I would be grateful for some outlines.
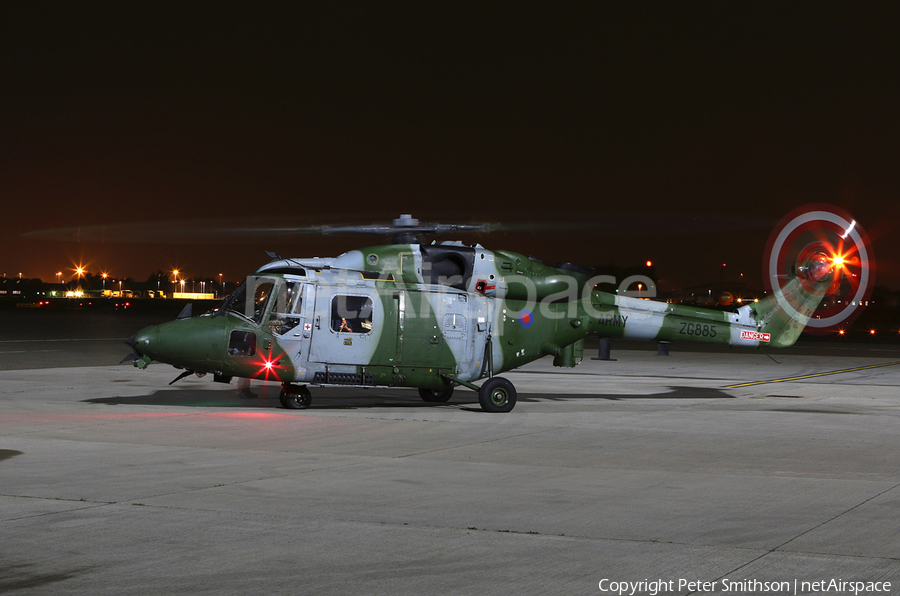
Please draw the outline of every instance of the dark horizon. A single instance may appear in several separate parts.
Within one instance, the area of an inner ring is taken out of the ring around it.
[[[830,203],[849,211],[870,234],[877,261],[877,284],[900,288],[900,248],[892,238],[900,217],[896,103],[900,84],[893,76],[893,18],[872,7],[758,8],[712,5],[631,7],[585,6],[462,9],[373,7],[361,3],[292,11],[237,10],[197,3],[185,6],[4,8],[3,55],[4,114],[0,187],[7,225],[0,241],[0,273],[50,280],[75,265],[141,280],[157,269],[237,279],[266,262],[265,249],[296,257],[328,256],[384,241],[376,237],[305,237],[244,243],[181,244],[165,230],[184,220],[276,218],[297,226],[390,221],[402,213],[445,222],[597,223],[580,231],[531,231],[486,237],[451,235],[437,240],[461,239],[555,261],[630,266],[653,260],[658,276],[682,288],[721,279],[721,264],[760,285],[765,240],[778,220],[804,203]],[[161,241],[141,244],[54,241],[21,237],[26,232],[79,226],[151,223]]]

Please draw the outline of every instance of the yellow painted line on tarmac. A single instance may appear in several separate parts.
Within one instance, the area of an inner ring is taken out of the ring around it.
[[[726,386],[727,389],[782,382],[806,379],[830,375],[852,372],[900,364],[900,361],[891,362],[865,366],[847,369],[818,373],[807,375],[785,378],[752,382]]]

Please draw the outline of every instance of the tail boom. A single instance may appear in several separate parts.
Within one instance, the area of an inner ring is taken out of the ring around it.
[[[756,347],[762,345],[785,347],[794,344],[827,292],[828,283],[818,283],[811,289],[795,278],[773,295],[730,312],[658,302],[594,291],[591,298],[591,330],[603,337],[617,337],[663,341],[687,341]]]

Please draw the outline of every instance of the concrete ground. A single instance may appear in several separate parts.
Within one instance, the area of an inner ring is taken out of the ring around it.
[[[487,414],[479,410],[475,394],[459,388],[449,404],[426,404],[411,390],[313,389],[313,408],[300,412],[277,408],[278,385],[252,384],[256,399],[241,399],[231,387],[192,377],[168,386],[178,371],[157,363],[142,372],[130,366],[88,365],[106,350],[124,356],[128,348],[117,342],[17,342],[0,342],[0,583],[2,594],[499,594],[598,594],[600,581],[671,580],[672,593],[691,593],[691,587],[678,581],[716,581],[714,593],[772,593],[751,581],[888,581],[900,587],[900,394],[900,352],[891,347],[820,345],[775,354],[780,364],[753,350],[672,351],[671,357],[656,356],[653,344],[613,352],[614,362],[585,360],[576,370],[554,369],[546,359],[506,376],[519,388],[519,403],[511,414]],[[798,584],[798,593],[827,593],[823,590]],[[733,387],[747,383],[797,377],[788,381]]]

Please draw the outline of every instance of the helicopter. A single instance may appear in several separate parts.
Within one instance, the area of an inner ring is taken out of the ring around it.
[[[184,369],[173,382],[192,374],[213,374],[213,381],[227,383],[236,377],[280,382],[280,404],[287,409],[305,409],[313,403],[309,386],[414,387],[425,402],[446,403],[458,386],[476,392],[482,410],[495,413],[512,412],[518,398],[515,386],[500,374],[549,355],[556,367],[573,368],[583,359],[585,336],[713,343],[752,347],[793,345],[825,297],[834,291],[853,266],[867,271],[869,255],[864,252],[860,226],[845,217],[827,219],[831,236],[801,239],[801,246],[770,256],[774,292],[758,301],[727,312],[600,291],[594,269],[570,263],[550,265],[518,253],[454,241],[421,243],[421,235],[489,229],[488,225],[426,224],[406,213],[390,224],[325,228],[324,233],[393,234],[390,244],[358,248],[332,258],[285,258],[270,252],[271,261],[250,275],[219,307],[193,317],[190,303],[175,320],[146,328],[125,341],[134,350],[125,360],[144,370],[153,360]],[[859,253],[852,256],[843,241],[850,235]],[[792,243],[779,236],[782,247]]]

